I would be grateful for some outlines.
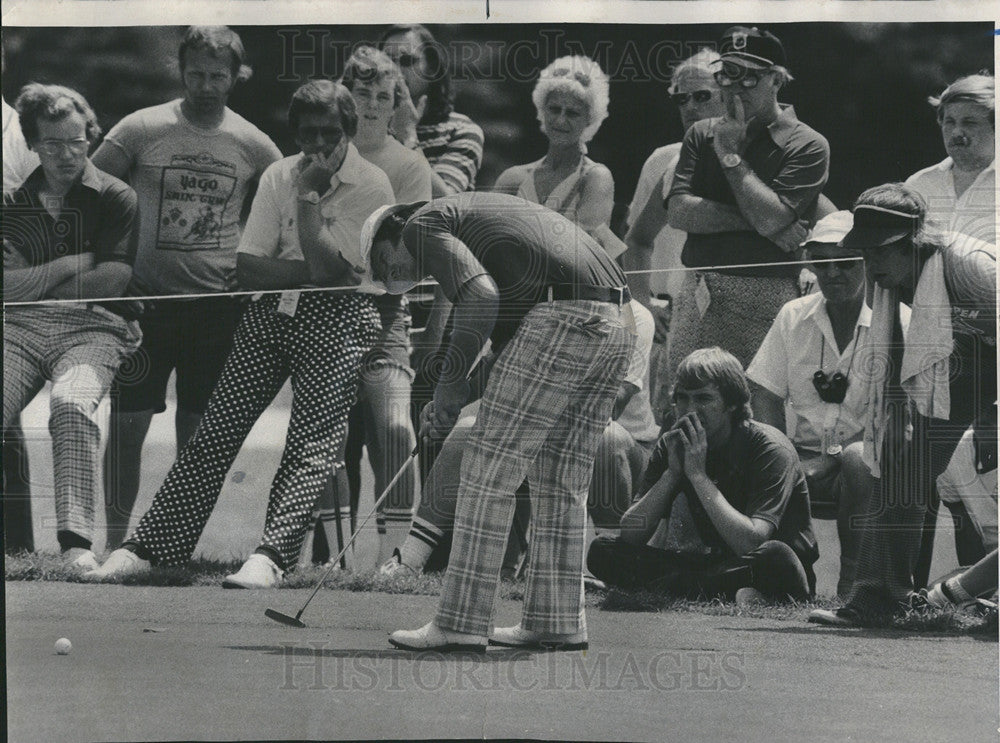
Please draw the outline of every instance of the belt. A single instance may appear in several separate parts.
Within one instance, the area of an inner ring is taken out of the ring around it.
[[[572,284],[555,284],[547,287],[547,295],[548,301],[561,300],[586,300],[612,303],[620,307],[629,302],[631,297],[628,287],[619,287],[615,288]]]

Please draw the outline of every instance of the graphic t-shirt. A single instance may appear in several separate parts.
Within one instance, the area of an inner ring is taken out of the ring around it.
[[[235,256],[240,237],[239,217],[249,188],[268,165],[281,158],[281,152],[262,131],[228,108],[219,127],[209,130],[196,127],[182,115],[180,99],[142,110],[123,118],[108,134],[104,142],[122,151],[131,162],[129,181],[138,194],[140,217],[139,246],[132,283],[143,292],[172,293],[224,292],[235,288]]]

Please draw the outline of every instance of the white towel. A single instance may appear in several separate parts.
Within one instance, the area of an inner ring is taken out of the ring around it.
[[[901,385],[921,415],[948,420],[950,410],[949,361],[953,345],[950,303],[944,278],[943,261],[940,253],[935,253],[926,261],[917,284],[911,313],[899,304],[897,292],[876,285],[873,295],[871,325],[867,341],[858,352],[857,375],[859,382],[866,385],[863,445],[863,458],[875,477],[880,477],[880,461],[887,424],[885,390],[891,365],[890,346],[892,339],[893,313],[899,311],[903,329],[904,347],[900,376]]]
[[[871,325],[865,341],[857,352],[858,357],[855,367],[855,379],[866,387],[864,408],[863,460],[869,467],[874,477],[880,477],[880,461],[887,421],[885,397],[886,384],[891,363],[890,349],[895,310],[898,306],[897,292],[876,285],[873,293]]]
[[[905,344],[900,378],[902,387],[924,417],[948,420],[950,411],[949,359],[953,349],[953,338],[950,302],[945,282],[943,257],[936,251],[926,262],[920,275],[915,291],[909,327],[905,335]]]

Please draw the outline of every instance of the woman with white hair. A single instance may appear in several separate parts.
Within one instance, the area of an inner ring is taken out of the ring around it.
[[[624,251],[624,244],[614,236],[609,227],[614,201],[614,182],[609,168],[586,157],[586,143],[592,139],[608,115],[609,79],[595,61],[581,56],[564,56],[552,63],[541,72],[532,95],[542,132],[549,139],[548,150],[541,160],[508,168],[496,181],[494,189],[546,206],[575,222],[598,240],[614,258]]]

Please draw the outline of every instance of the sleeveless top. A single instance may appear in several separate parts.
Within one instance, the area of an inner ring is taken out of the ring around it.
[[[524,179],[520,185],[516,195],[530,202],[541,204],[576,223],[577,211],[581,195],[583,177],[596,163],[587,157],[583,155],[577,168],[553,189],[544,202],[540,200],[536,191],[534,176],[535,171],[543,161],[539,160],[526,166]]]

